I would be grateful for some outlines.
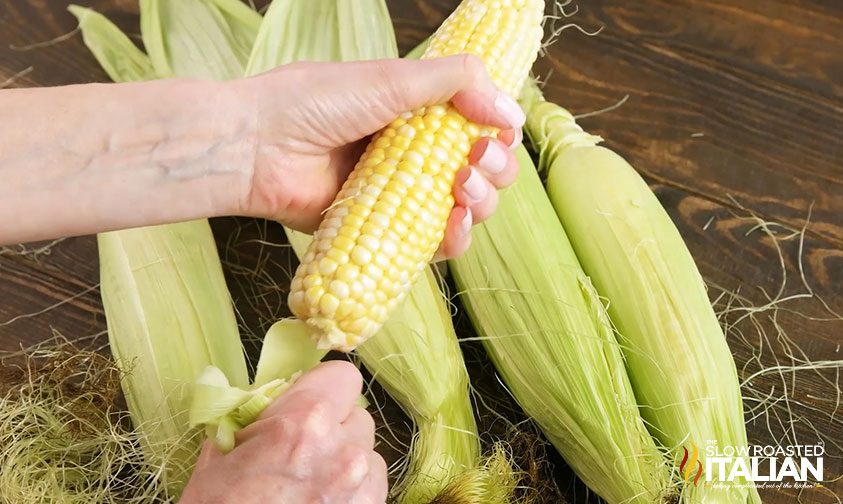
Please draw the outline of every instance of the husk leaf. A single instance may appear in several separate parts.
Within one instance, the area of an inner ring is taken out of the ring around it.
[[[104,16],[91,9],[72,4],[67,8],[78,20],[83,37],[83,41],[96,58],[111,79],[117,82],[142,81],[156,78],[155,71],[148,56],[135,46],[129,38],[120,29]]]
[[[162,78],[173,77],[185,77],[224,80],[242,77],[261,20],[260,15],[236,0],[140,0],[141,28],[144,44],[158,76]]]

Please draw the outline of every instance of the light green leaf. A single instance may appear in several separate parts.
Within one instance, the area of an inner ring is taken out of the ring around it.
[[[262,17],[254,10],[240,0],[206,0],[206,2],[216,6],[225,19],[230,30],[232,37],[229,41],[238,55],[238,59],[243,63],[247,62],[262,22]]]
[[[396,57],[398,53],[389,13],[383,0],[321,0],[293,1],[277,0],[272,3],[265,16],[253,48],[246,70],[246,75],[254,75],[291,62],[303,60],[320,61],[346,61]]]
[[[209,435],[222,452],[230,451],[233,447],[235,433],[252,422],[302,374],[318,364],[326,352],[317,348],[306,324],[295,319],[285,319],[273,325],[267,333],[258,363],[255,381],[248,389],[231,386],[223,372],[212,366],[206,368],[194,385],[190,414],[191,425],[206,424]]]
[[[160,75],[212,79],[234,79],[242,76],[260,24],[260,15],[236,0],[140,0],[141,30],[144,42],[156,71]]]
[[[206,430],[206,434],[209,438],[214,440],[214,443],[221,452],[226,453],[230,452],[234,448],[235,442],[235,433],[240,430],[240,426],[232,419],[226,417],[221,419],[219,425],[209,425]]]
[[[193,390],[190,411],[190,425],[207,424],[218,424],[220,418],[226,416],[250,400],[253,394],[247,391],[231,386],[224,373],[216,367],[208,366],[197,380]]]
[[[150,58],[137,47],[132,42],[121,30],[103,15],[91,9],[71,4],[67,9],[78,19],[84,42],[91,51],[99,63],[113,81],[120,82],[151,80],[157,78]]]
[[[306,371],[315,366],[325,355],[327,351],[318,349],[306,324],[296,319],[284,319],[273,325],[266,334],[256,372],[255,385],[261,386],[275,379],[291,380],[294,374]]]

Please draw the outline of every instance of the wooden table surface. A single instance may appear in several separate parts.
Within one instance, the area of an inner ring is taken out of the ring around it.
[[[843,2],[832,0],[591,0],[580,2],[578,14],[557,24],[574,21],[589,33],[603,27],[597,36],[588,36],[573,27],[563,31],[536,68],[537,75],[548,76],[547,95],[579,115],[600,110],[629,98],[616,109],[581,119],[581,125],[602,136],[644,174],[679,227],[699,265],[718,309],[733,308],[722,316],[743,378],[766,366],[842,359],[843,322],[833,312],[843,313],[843,39]],[[0,252],[0,351],[13,349],[61,334],[73,339],[90,336],[103,342],[105,325],[99,296],[96,247],[94,237],[69,238],[46,249],[9,247]],[[760,375],[745,388],[752,443],[827,443],[826,481],[841,477],[843,432],[836,371],[788,370]],[[72,31],[76,22],[65,10],[68,0],[0,0],[0,84],[19,73],[7,86],[48,86],[108,80],[77,36],[51,45],[20,51],[20,47]],[[278,227],[245,219],[219,219],[213,222],[236,302],[244,314],[244,327],[260,334],[268,311],[283,314],[284,290],[293,261],[286,251],[248,248],[256,235],[281,240]],[[458,0],[388,0],[403,51],[410,48],[435,29]],[[764,491],[765,503],[838,503],[843,484],[829,481],[821,489]],[[138,33],[136,0],[76,0],[105,13],[131,34]],[[273,274],[281,288],[265,283],[242,285],[246,269]],[[784,393],[792,403],[790,415],[781,400],[770,408],[759,407],[758,397],[780,398]],[[573,502],[592,502],[576,484],[565,489]],[[739,307],[766,305],[779,310],[750,312]],[[775,239],[758,227],[765,222]]]

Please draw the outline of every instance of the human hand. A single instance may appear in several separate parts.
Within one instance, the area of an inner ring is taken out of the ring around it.
[[[373,449],[375,440],[373,418],[355,403],[362,390],[362,378],[358,370],[349,362],[331,361],[321,364],[300,378],[253,423],[238,433],[236,447],[224,456],[210,442],[206,442],[191,479],[184,491],[180,504],[245,504],[302,503],[383,504],[388,490],[386,463]]]
[[[494,86],[478,57],[465,55],[431,60],[387,60],[347,63],[295,63],[240,82],[242,95],[253,97],[255,156],[249,192],[242,204],[246,214],[276,219],[295,229],[310,232],[318,227],[322,211],[329,206],[368,143],[368,137],[381,129],[402,113],[429,105],[451,101],[464,116],[473,122],[502,129],[497,139],[483,138],[475,144],[469,157],[469,165],[458,172],[454,186],[455,207],[450,215],[444,241],[437,255],[438,259],[458,256],[469,246],[471,225],[490,217],[497,205],[497,190],[515,181],[518,165],[510,149],[520,144],[524,115],[517,103]]]

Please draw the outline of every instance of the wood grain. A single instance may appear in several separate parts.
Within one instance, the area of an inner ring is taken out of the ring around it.
[[[569,19],[589,31],[604,28],[592,38],[573,28],[566,29],[536,68],[537,76],[549,76],[545,94],[579,114],[602,109],[630,96],[618,110],[582,119],[582,125],[607,139],[607,145],[628,158],[647,178],[687,241],[719,310],[734,308],[722,316],[742,377],[749,377],[764,365],[792,362],[779,328],[813,360],[841,359],[842,322],[830,320],[829,309],[843,314],[843,71],[843,3],[826,0],[643,0],[636,2],[593,0],[581,3],[578,14]],[[91,237],[69,238],[38,256],[0,252],[0,350],[11,350],[61,334],[71,338],[93,335],[102,343],[105,326],[99,296],[95,240]],[[50,46],[21,51],[13,48],[51,39],[74,30],[75,20],[66,12],[67,0],[0,0],[0,82],[31,66],[32,71],[16,80],[11,86],[49,86],[107,80],[77,36]],[[260,336],[273,316],[284,313],[285,288],[295,261],[286,248],[255,245],[258,239],[283,243],[281,228],[247,219],[217,219],[213,224],[246,335]],[[752,442],[814,442],[820,437],[843,443],[843,424],[827,381],[836,382],[836,372],[801,371],[782,375],[769,374],[752,379],[751,389],[767,395],[786,392],[793,401],[793,414],[777,407],[748,424]],[[402,51],[409,50],[428,35],[456,5],[457,0],[388,0]],[[822,489],[766,491],[763,499],[768,503],[838,502],[843,486],[839,480]],[[130,34],[138,34],[136,0],[94,0],[84,3],[103,12]],[[779,249],[787,276],[783,297],[812,293],[826,301],[827,308],[816,298],[797,298],[778,304],[778,313],[763,312],[732,327],[747,312],[734,309],[737,305],[762,306],[778,293],[783,280]],[[505,396],[475,346],[468,353],[476,385],[505,403]],[[598,502],[570,477],[563,463],[556,458],[556,475],[571,502]],[[840,478],[843,468],[839,458],[826,457],[826,479]],[[779,241],[752,229],[764,221],[787,225],[775,228]],[[390,422],[400,433],[404,418],[387,400]],[[805,227],[805,238],[786,237]],[[247,282],[258,271],[263,281]]]

